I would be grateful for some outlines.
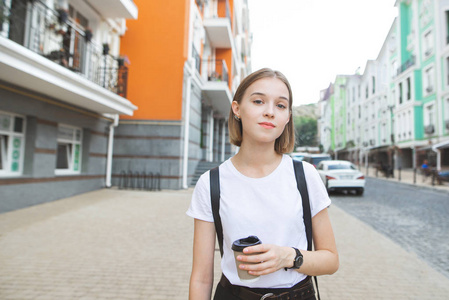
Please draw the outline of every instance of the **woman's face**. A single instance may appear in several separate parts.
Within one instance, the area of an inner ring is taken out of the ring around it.
[[[248,87],[242,98],[240,103],[233,101],[232,106],[233,112],[241,119],[243,135],[243,142],[247,142],[251,140],[255,142],[270,143],[274,143],[277,138],[281,135],[290,118],[289,97],[289,92],[287,87],[280,79],[274,78],[264,78],[256,81]]]

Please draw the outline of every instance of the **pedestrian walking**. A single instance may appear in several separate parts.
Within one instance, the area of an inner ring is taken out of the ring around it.
[[[215,234],[219,235],[218,240],[222,253],[221,268],[223,274],[214,296],[214,300],[255,299],[280,299],[280,294],[291,299],[316,299],[311,276],[331,274],[337,271],[339,263],[335,240],[327,209],[331,201],[315,168],[306,162],[302,163],[308,191],[303,198],[298,188],[296,172],[291,156],[285,155],[293,150],[295,141],[292,114],[292,92],[289,82],[282,73],[268,69],[262,69],[247,76],[241,83],[234,96],[228,122],[231,143],[240,147],[238,153],[220,165],[218,169],[204,173],[196,185],[187,214],[194,218],[193,261],[189,296],[190,300],[211,299],[213,283],[213,267],[215,248]],[[218,174],[219,202],[219,214],[211,203],[211,193],[217,192],[216,186],[211,190],[211,174]],[[308,241],[308,222],[313,229],[314,251]],[[310,206],[309,210],[303,207],[302,201],[308,197]],[[310,211],[311,222],[303,221],[306,217],[306,211]],[[254,246],[242,247],[254,242]]]

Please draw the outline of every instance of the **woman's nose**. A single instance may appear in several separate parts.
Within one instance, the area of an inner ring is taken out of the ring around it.
[[[271,118],[274,116],[274,109],[272,105],[266,105],[265,109],[264,116]]]

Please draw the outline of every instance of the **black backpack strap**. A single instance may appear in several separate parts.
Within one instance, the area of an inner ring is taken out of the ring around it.
[[[308,246],[307,245],[307,250],[310,251],[312,250],[312,239],[313,241],[312,232],[312,226],[311,211],[309,197],[305,175],[303,165],[300,161],[293,160],[295,175],[297,183],[297,187],[301,195],[303,208],[303,215],[305,227]],[[314,279],[316,287],[318,299],[320,300],[320,294],[319,294],[317,278],[315,275]]]
[[[221,257],[223,257],[223,233],[221,219],[219,214],[220,202],[220,191],[219,170],[219,166],[210,170],[210,186],[211,204],[214,221],[216,232],[220,250]]]
[[[306,250],[311,251],[312,249],[312,230],[311,211],[307,186],[302,162],[293,160],[294,165],[294,169],[297,183],[297,187],[301,195],[302,200],[303,212],[303,216],[305,225],[307,241],[308,245]]]

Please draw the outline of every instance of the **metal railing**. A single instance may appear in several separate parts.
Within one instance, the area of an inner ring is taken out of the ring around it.
[[[200,55],[194,46],[192,48],[192,55],[195,61],[195,67],[200,75],[201,73],[201,59]]]
[[[0,1],[0,35],[11,40],[52,61],[123,97],[126,97],[128,70],[123,59],[109,54],[109,45],[97,45],[92,39],[92,31],[88,28],[83,28],[78,24],[70,19],[66,10],[54,10],[40,0],[24,1],[13,1],[12,6],[7,6],[4,1]]]
[[[207,74],[208,81],[221,81],[226,82],[228,85],[229,83],[228,69],[225,60],[223,59],[216,60],[210,59],[211,60],[206,60],[208,73]]]
[[[397,70],[397,75],[399,75],[414,65],[415,65],[415,57],[413,54],[409,59],[402,64]]]
[[[148,190],[146,191],[161,191],[161,176],[159,172],[154,174],[150,172],[151,173],[140,172],[142,173],[129,171],[128,172],[122,171],[119,176],[119,181],[118,188],[121,189]]]

